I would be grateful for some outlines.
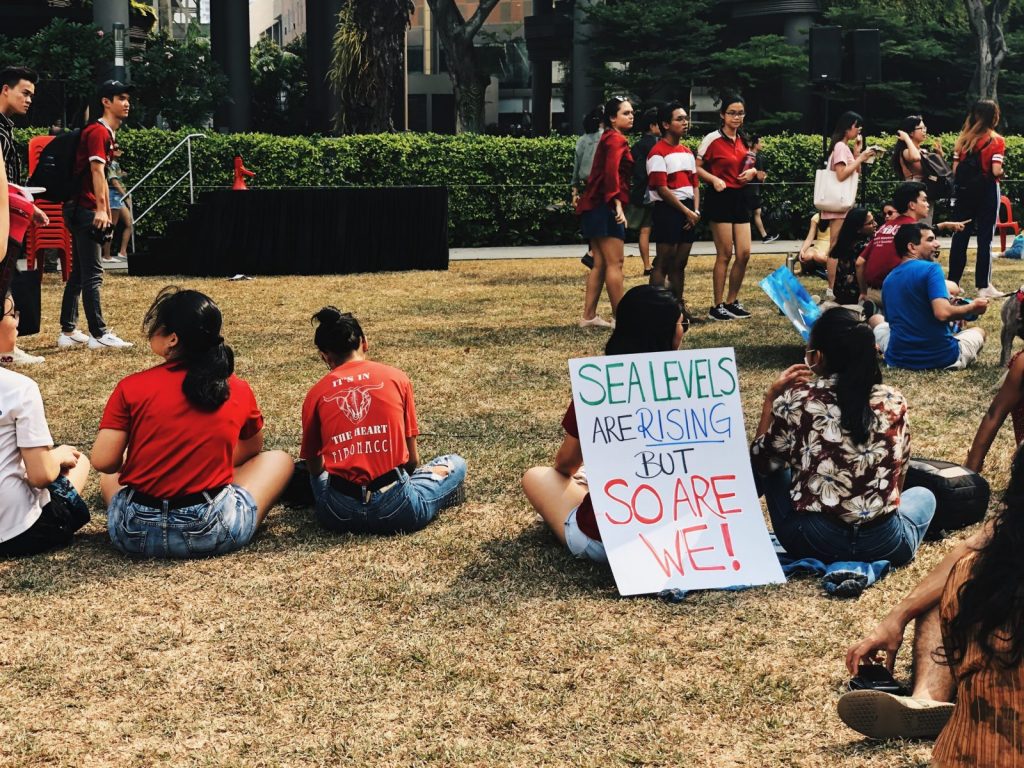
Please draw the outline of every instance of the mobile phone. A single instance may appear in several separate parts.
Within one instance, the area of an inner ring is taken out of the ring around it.
[[[909,691],[896,680],[884,665],[880,664],[865,663],[860,665],[856,676],[851,679],[848,684],[849,690],[877,690],[898,695],[908,695]]]
[[[886,151],[884,147],[877,145],[872,145],[867,148],[877,154],[884,153]]]

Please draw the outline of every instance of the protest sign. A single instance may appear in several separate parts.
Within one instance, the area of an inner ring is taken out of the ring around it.
[[[785,582],[765,524],[754,485],[745,432],[734,351],[729,347],[569,360],[573,395],[589,487],[601,535],[619,592],[623,595],[650,593],[672,588],[691,590]]]
[[[810,328],[822,314],[821,310],[803,286],[784,265],[764,278],[759,284],[779,309],[790,321],[805,342],[808,341]]]

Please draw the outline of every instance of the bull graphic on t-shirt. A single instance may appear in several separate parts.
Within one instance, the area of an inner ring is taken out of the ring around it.
[[[324,397],[324,402],[337,402],[339,408],[355,425],[365,419],[368,413],[371,403],[370,391],[383,388],[383,382],[373,385],[365,385],[344,390]]]

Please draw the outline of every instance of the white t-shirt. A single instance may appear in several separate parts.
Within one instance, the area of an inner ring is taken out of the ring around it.
[[[40,516],[42,508],[51,500],[47,489],[35,489],[27,483],[26,469],[20,452],[20,448],[51,447],[53,442],[46,420],[40,391],[33,379],[0,367],[0,542],[9,540],[30,528]]]

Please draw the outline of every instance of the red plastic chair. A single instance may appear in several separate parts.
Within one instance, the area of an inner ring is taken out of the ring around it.
[[[62,204],[38,199],[34,203],[46,213],[51,223],[45,227],[34,224],[30,227],[26,240],[25,254],[28,270],[36,269],[39,252],[45,249],[55,249],[61,252],[61,270],[64,283],[68,280],[72,265],[72,249],[70,235],[64,223]],[[51,135],[33,137],[29,142],[28,153],[29,175],[33,174],[43,148],[53,139]]]
[[[1006,241],[1007,233],[1011,233],[1015,236],[1020,233],[1020,226],[1013,218],[1012,206],[1008,197],[1004,195],[1000,199],[1000,203],[999,220],[996,226],[996,230],[1000,236],[1002,252],[1006,250]]]

